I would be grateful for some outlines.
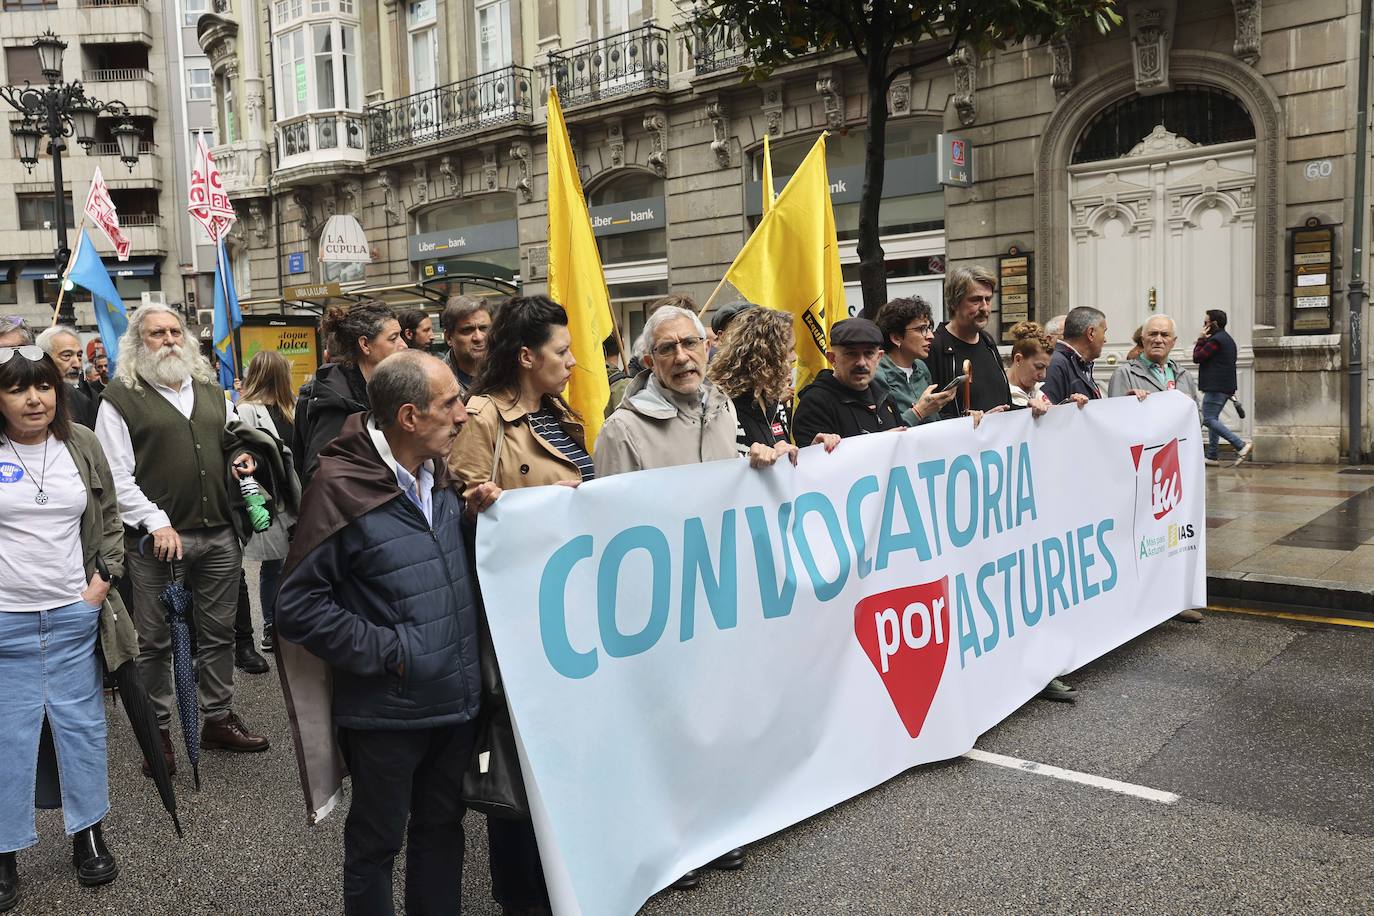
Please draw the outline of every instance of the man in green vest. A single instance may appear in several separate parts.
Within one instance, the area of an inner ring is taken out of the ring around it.
[[[133,596],[132,611],[140,639],[139,667],[157,712],[169,769],[175,769],[169,727],[174,711],[169,629],[158,596],[175,572],[193,593],[199,648],[199,701],[204,723],[200,739],[202,748],[247,752],[265,751],[269,741],[251,731],[233,711],[234,623],[242,565],[241,548],[231,524],[226,468],[228,405],[208,362],[188,340],[182,315],[165,306],[149,305],[136,310],[120,343],[120,359],[98,411],[96,431],[111,466],[120,513],[126,528],[126,555]],[[152,535],[151,552],[144,556],[138,549],[145,532]],[[232,461],[236,474],[242,455]]]

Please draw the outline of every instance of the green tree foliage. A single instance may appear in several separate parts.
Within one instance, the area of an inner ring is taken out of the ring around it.
[[[870,316],[886,301],[886,283],[878,217],[884,177],[887,94],[895,78],[944,60],[961,45],[981,54],[1024,42],[1045,42],[1086,24],[1104,33],[1122,22],[1114,0],[931,0],[912,2],[837,0],[706,0],[697,10],[697,23],[700,29],[737,29],[751,60],[750,75],[764,79],[780,66],[810,54],[840,51],[852,52],[865,69],[869,113],[864,182],[860,211],[858,249],[865,315]]]

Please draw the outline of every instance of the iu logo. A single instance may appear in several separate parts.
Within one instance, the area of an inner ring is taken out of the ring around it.
[[[1182,499],[1181,473],[1179,468],[1178,449],[1178,440],[1174,439],[1158,450],[1153,457],[1151,466],[1150,489],[1153,517],[1158,521],[1178,506]]]
[[[855,635],[881,679],[901,720],[912,738],[919,735],[945,669],[949,642],[949,611],[946,578],[935,582],[887,591],[865,598],[856,606],[854,619]]]

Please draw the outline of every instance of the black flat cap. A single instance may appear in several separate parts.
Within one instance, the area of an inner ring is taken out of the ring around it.
[[[722,334],[731,320],[741,312],[758,306],[747,301],[740,300],[720,306],[716,308],[710,321],[712,331],[718,336]]]
[[[831,327],[830,346],[881,347],[883,343],[883,336],[877,325],[868,319],[858,317],[841,320]]]

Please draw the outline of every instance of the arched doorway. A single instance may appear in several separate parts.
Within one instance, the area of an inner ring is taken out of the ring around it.
[[[1255,322],[1256,155],[1254,126],[1240,101],[1222,89],[1201,85],[1185,85],[1167,94],[1143,97],[1134,94],[1105,107],[1086,124],[1074,145],[1068,184],[1069,273],[1068,307],[1091,304],[1108,315],[1108,343],[1098,367],[1105,380],[1132,347],[1131,333],[1153,314],[1167,314],[1176,321],[1179,343],[1174,356],[1187,366],[1191,345],[1209,308],[1221,308],[1229,314],[1229,328],[1240,350],[1241,398],[1248,399],[1253,390],[1252,332]],[[1240,422],[1241,435],[1250,436],[1249,419]]]

